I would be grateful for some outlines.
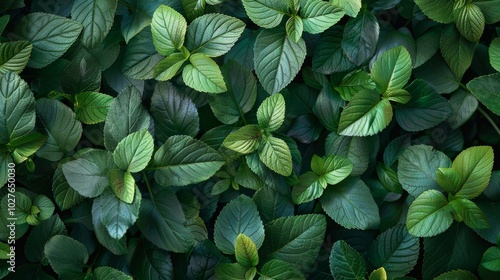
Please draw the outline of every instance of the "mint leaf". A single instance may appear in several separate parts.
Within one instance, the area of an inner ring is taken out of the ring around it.
[[[458,172],[462,178],[460,184],[462,187],[455,194],[455,196],[465,198],[472,199],[480,195],[485,188],[487,187],[490,180],[493,166],[493,159],[494,157],[492,148],[488,146],[477,146],[475,147],[471,147],[463,151],[457,156],[453,162],[452,168]]]
[[[274,131],[280,128],[284,121],[285,117],[285,101],[283,97],[279,92],[266,98],[259,107],[257,111],[257,118],[259,126],[264,129],[270,132]]]
[[[75,95],[75,113],[77,118],[81,121],[86,124],[94,124],[102,122],[105,120],[110,107],[114,99],[108,95],[96,92],[83,92]]]
[[[436,0],[415,0],[415,2],[420,8],[424,13],[426,15],[431,19],[440,23],[449,23],[453,22],[453,14],[450,12],[453,11],[454,5],[454,1],[442,0],[434,1]]]
[[[202,92],[213,93],[221,93],[227,91],[227,88],[220,70],[219,67],[213,59],[202,53],[196,53],[190,56],[189,60],[191,64],[186,65],[183,70],[182,75],[184,82],[190,87],[194,89]]]
[[[453,12],[453,16],[456,26],[462,35],[468,40],[472,42],[477,42],[481,37],[483,33],[485,25],[485,18],[481,10],[478,6],[473,3],[467,3],[463,5],[456,4]]]
[[[342,49],[349,60],[349,61],[358,66],[364,63],[374,55],[379,37],[380,28],[377,20],[373,14],[366,9],[364,9],[354,18],[349,19],[344,30],[341,43]]]
[[[242,265],[248,267],[253,267],[257,265],[259,261],[259,258],[256,245],[251,238],[242,233],[237,236],[235,246],[235,253],[237,261]]]
[[[184,43],[184,39],[187,29],[187,23],[182,15],[170,7],[165,5],[160,5],[154,12],[151,24],[151,31],[155,48],[162,56],[169,56],[177,50],[181,49]]]
[[[279,25],[283,17],[283,15],[287,13],[289,8],[284,1],[248,0],[243,0],[242,2],[247,15],[254,23],[261,27],[266,28],[271,28],[275,27]]]
[[[26,41],[16,41],[12,42],[0,43],[0,76],[10,71],[19,74],[26,66],[29,60],[32,50],[33,46],[30,42]]]
[[[500,115],[500,95],[496,89],[500,83],[498,79],[500,77],[500,73],[483,76],[478,77],[470,81],[467,85],[467,87],[478,100],[482,103],[495,114]]]
[[[322,1],[316,0],[305,2],[301,8],[300,13],[300,18],[302,18],[304,25],[304,31],[313,34],[318,34],[323,32],[327,29],[335,24],[343,17],[345,13],[342,9],[332,5],[333,4]]]
[[[287,176],[291,175],[292,171],[292,157],[290,149],[286,143],[282,139],[271,136],[263,138],[259,147],[258,152],[260,160],[269,168],[280,175]]]
[[[117,145],[113,154],[115,163],[121,170],[129,172],[140,172],[147,166],[152,156],[154,148],[154,140],[150,133],[146,130],[142,130],[130,134],[120,141]]]
[[[89,257],[87,249],[82,243],[64,235],[55,235],[46,242],[44,249],[45,255],[52,268],[57,274],[63,277],[76,277],[81,276],[83,268],[87,262]],[[72,249],[68,252],[67,248],[71,248]]]
[[[402,45],[388,50],[376,59],[371,70],[371,75],[373,80],[376,84],[380,93],[388,93],[397,90],[402,89],[406,84],[408,82],[411,75],[412,67],[412,62],[410,54]]]
[[[360,254],[348,244],[344,240],[340,240],[335,242],[332,249],[329,260],[330,262],[330,270],[335,279],[365,279],[367,272],[366,266],[364,261]]]
[[[458,78],[462,77],[471,64],[473,59],[474,52],[476,48],[477,43],[468,40],[460,34],[458,30],[452,24],[445,26],[442,32],[440,42],[441,53],[443,57],[453,72]]]
[[[420,237],[429,237],[434,236],[443,232],[449,228],[453,221],[453,217],[451,213],[451,205],[449,205],[445,196],[440,192],[436,190],[427,190],[420,195],[413,201],[408,210],[407,222],[406,226],[410,234]]]
[[[224,146],[234,151],[244,154],[248,154],[254,151],[258,148],[261,139],[262,133],[260,127],[256,125],[247,125],[242,127],[236,131],[228,135],[225,139],[223,143]]]

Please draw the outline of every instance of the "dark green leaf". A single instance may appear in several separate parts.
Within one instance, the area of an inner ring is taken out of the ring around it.
[[[441,53],[443,57],[453,72],[457,77],[462,77],[466,71],[471,65],[475,49],[477,44],[468,40],[461,35],[454,25],[449,25],[445,26],[442,32],[440,42]]]
[[[452,13],[454,6],[454,1],[442,0],[434,1],[436,0],[415,0],[415,2],[420,8],[424,13],[426,15],[431,19],[441,23],[450,23],[453,21],[453,17]]]
[[[335,279],[365,279],[367,272],[366,266],[364,261],[360,254],[343,240],[341,240],[334,243],[330,256],[330,270]]]
[[[345,54],[351,62],[358,66],[364,63],[374,55],[379,37],[379,25],[375,16],[365,8],[358,14],[356,18],[351,18],[347,23],[344,30],[341,46]]]
[[[344,105],[344,101],[340,96],[337,91],[335,91],[331,85],[325,85],[322,89],[317,99],[313,109],[314,113],[320,122],[327,130],[332,131],[337,131],[341,113],[341,109]]]
[[[318,34],[323,32],[327,29],[335,24],[343,17],[345,13],[342,9],[335,6],[330,3],[325,2],[316,0],[317,1],[307,1],[302,7],[300,11],[300,15],[303,20],[304,26],[304,31],[313,34]]]
[[[328,74],[348,71],[353,69],[357,66],[349,60],[342,47],[342,42],[343,30],[342,26],[335,26],[321,34],[319,45],[315,47],[312,62],[312,69],[322,74]]]
[[[467,88],[471,91],[473,95],[494,113],[500,116],[500,95],[496,89],[497,89],[500,83],[500,73],[490,75],[478,77],[472,80],[467,84]]]
[[[41,262],[45,256],[44,251],[44,246],[47,241],[52,237],[56,235],[65,235],[67,234],[65,225],[64,224],[57,214],[42,222],[32,230],[26,241],[25,254],[28,260],[32,262]]]
[[[456,26],[462,35],[468,40],[472,42],[476,42],[480,39],[483,34],[484,29],[485,25],[485,18],[481,10],[478,6],[473,3],[467,3],[462,6],[459,1],[455,6],[452,14],[455,22]]]
[[[52,268],[55,272],[61,276],[70,278],[78,276],[82,271],[84,266],[88,260],[88,253],[86,247],[81,243],[69,237],[62,235],[55,235],[47,241],[44,248],[44,252]],[[71,247],[71,251],[67,249]]]
[[[444,273],[433,279],[436,280],[443,280],[452,279],[471,280],[477,280],[476,276],[472,273],[468,271],[462,270],[458,269],[460,270],[455,270]]]
[[[95,280],[106,280],[110,279],[123,280],[130,280],[134,279],[130,276],[121,271],[114,268],[105,266],[101,266],[101,267],[96,268],[93,273],[94,277]]]
[[[114,20],[115,12],[117,8],[117,0],[94,0],[90,1],[84,0],[76,0],[73,6],[71,13],[74,20],[81,23],[83,27],[82,42],[85,46],[91,49],[97,47],[104,39],[112,27]]]
[[[151,28],[146,28],[129,41],[125,49],[120,69],[123,74],[128,78],[141,80],[153,78],[155,73],[154,74],[155,67],[163,57],[157,53],[153,43]]]
[[[273,259],[264,264],[261,269],[261,275],[258,280],[275,279],[279,279],[300,280],[304,280],[306,279],[302,273],[295,267],[293,265],[286,262],[275,259]]]
[[[453,94],[449,100],[450,105],[452,110],[452,114],[447,120],[450,125],[452,129],[456,129],[464,124],[473,115],[476,110],[478,106],[478,101],[476,97],[468,91],[462,89],[457,91]]]

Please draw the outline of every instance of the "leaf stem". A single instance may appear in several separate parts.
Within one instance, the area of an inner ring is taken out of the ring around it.
[[[152,191],[151,186],[147,177],[147,175],[145,171],[142,171],[143,178],[146,184],[148,191],[150,197],[154,204],[154,199]]]
[[[478,107],[478,111],[485,117],[495,130],[499,136],[500,134],[500,129],[496,124],[493,119],[489,116],[487,112],[485,111],[480,107]]]

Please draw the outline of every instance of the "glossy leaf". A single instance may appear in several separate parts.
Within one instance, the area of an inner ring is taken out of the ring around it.
[[[84,92],[76,95],[75,98],[75,113],[77,118],[81,121],[86,124],[93,124],[102,122],[105,120],[110,107],[114,99],[108,95],[96,92]]]
[[[404,47],[400,46],[400,47],[393,48],[385,52],[375,61],[371,70],[372,79],[376,84],[379,91],[383,93],[390,92],[403,88],[410,78],[412,69],[412,63],[410,54]]]
[[[341,240],[334,243],[330,257],[330,270],[333,276],[337,279],[365,279],[367,272],[366,266],[364,261],[359,253],[343,240]]]
[[[343,17],[345,13],[342,9],[323,1],[307,1],[303,6],[300,11],[300,15],[303,21],[304,25],[304,31],[313,34],[318,34],[323,32],[327,29],[335,24]]]
[[[248,154],[254,151],[258,148],[261,139],[262,133],[260,127],[256,125],[247,125],[243,127],[232,133],[227,136],[223,143],[224,146],[230,149],[243,154]]]
[[[275,27],[279,25],[282,19],[284,14],[289,10],[285,2],[286,1],[272,1],[260,0],[256,1],[250,0],[243,0],[242,2],[245,10],[249,18],[256,24],[261,27],[266,28],[271,28]]]

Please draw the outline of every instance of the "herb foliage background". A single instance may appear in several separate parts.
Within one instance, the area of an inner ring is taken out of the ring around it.
[[[500,32],[496,24],[500,19],[500,0],[331,0],[57,0],[5,0],[0,2],[0,186],[0,224],[8,225],[10,194],[15,193],[15,273],[9,272],[10,234],[8,227],[0,226],[0,276],[12,279],[396,279],[496,279],[500,278],[500,173],[493,154],[500,141]],[[15,190],[6,182],[15,163]]]

